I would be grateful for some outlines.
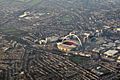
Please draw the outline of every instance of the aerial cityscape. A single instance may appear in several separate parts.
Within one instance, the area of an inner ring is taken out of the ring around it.
[[[120,0],[0,0],[0,80],[120,80]]]

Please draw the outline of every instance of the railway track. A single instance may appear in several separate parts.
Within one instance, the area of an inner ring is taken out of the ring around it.
[[[112,72],[116,72],[115,73],[119,71],[110,64],[111,63],[104,62],[100,62],[99,65],[103,67],[104,67]]]
[[[33,59],[34,64],[38,66],[38,68],[43,68],[48,71],[50,71],[50,73],[52,73],[56,76],[58,76],[62,78],[62,79],[66,79],[64,80],[71,78],[69,77],[73,77],[71,76],[64,78],[66,77],[62,75],[64,74],[59,73],[59,71],[55,68],[53,67],[56,65],[49,66],[51,65],[51,61],[50,60],[48,61],[46,60],[48,56],[47,57],[48,54],[51,55],[53,54],[50,54],[50,52],[40,50],[40,52],[43,52],[37,55],[39,56],[37,56],[38,58],[37,57],[34,61]],[[77,73],[73,75],[75,76],[76,75],[80,75],[80,77],[81,77],[85,80],[92,80],[90,79],[94,80],[98,80],[99,78],[99,77],[92,73],[79,66],[78,66],[75,64],[69,61],[70,60],[64,61],[67,59],[63,59],[63,61],[59,60],[60,56],[59,58],[55,57],[57,58],[51,58],[57,62],[58,62],[58,61],[63,63],[65,66],[65,64],[70,66],[71,68],[75,68]],[[53,55],[55,55],[54,53]],[[76,66],[78,67],[75,67]]]

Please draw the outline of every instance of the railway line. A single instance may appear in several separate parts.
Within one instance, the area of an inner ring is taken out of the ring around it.
[[[34,59],[30,61],[26,61],[26,58],[24,62],[28,62],[26,63],[22,63],[24,64],[23,68],[26,69],[26,72],[29,72],[31,73],[30,76],[33,76],[31,72],[30,71],[32,70],[27,68],[29,65],[29,67],[32,66],[32,67],[36,65],[36,67],[37,67],[35,71],[37,70],[38,73],[42,75],[47,75],[52,76],[49,74],[55,75],[53,76],[58,76],[58,78],[64,79],[66,80],[71,78],[72,77],[76,76],[77,75],[81,75],[78,77],[81,77],[85,80],[85,79],[88,80],[92,79],[97,80],[100,78],[90,72],[86,70],[79,66],[79,67],[75,64],[68,60],[64,59],[64,58],[59,56],[58,58],[56,55],[57,54],[53,54],[49,52],[40,50],[40,53],[39,50],[37,53],[39,53],[39,54],[36,54],[36,58],[34,58]],[[68,72],[70,71],[71,73],[71,70],[75,70],[71,75],[67,76],[69,74],[67,73],[66,72],[66,68]],[[31,65],[31,63],[34,63],[34,65]],[[41,69],[43,70],[45,71],[41,71]],[[64,75],[67,74],[66,76]],[[26,65],[27,63],[27,67]],[[60,67],[61,65],[61,69]]]
[[[114,73],[118,72],[118,70],[110,64],[111,63],[101,61],[99,65],[102,65],[100,66],[104,67],[112,72],[116,72]]]

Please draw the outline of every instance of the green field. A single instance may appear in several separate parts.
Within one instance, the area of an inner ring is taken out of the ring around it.
[[[7,34],[18,36],[19,36],[26,33],[25,31],[19,30],[15,28],[2,28],[1,30],[0,28],[0,32],[4,32],[2,33]]]
[[[34,5],[42,1],[43,0],[0,0],[0,2],[9,2],[7,1],[12,2],[14,3],[15,2],[20,2],[25,3],[28,5]],[[28,3],[29,4],[27,4],[27,3]]]
[[[74,62],[78,64],[84,65],[85,64],[89,63],[89,61],[90,59],[86,57],[76,56],[70,56],[69,59]]]
[[[61,21],[65,22],[69,22],[69,21],[73,20],[72,16],[70,15],[65,15],[61,17]]]
[[[41,2],[43,0],[30,0],[24,1],[26,0],[20,0],[29,4],[26,4],[32,6],[34,5]]]

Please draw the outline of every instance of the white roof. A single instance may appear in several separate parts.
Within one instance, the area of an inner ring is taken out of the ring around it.
[[[118,58],[120,61],[120,56]]]
[[[120,46],[118,46],[117,49],[120,49]]]
[[[25,11],[24,14],[23,14],[18,17],[22,18],[28,15],[27,14]]]
[[[110,28],[110,26],[102,26],[105,28]]]
[[[120,28],[116,28],[115,30],[120,31]]]
[[[109,50],[104,53],[105,54],[108,56],[112,56],[114,55],[119,51],[116,50]]]
[[[115,43],[120,43],[120,40],[116,40]]]

